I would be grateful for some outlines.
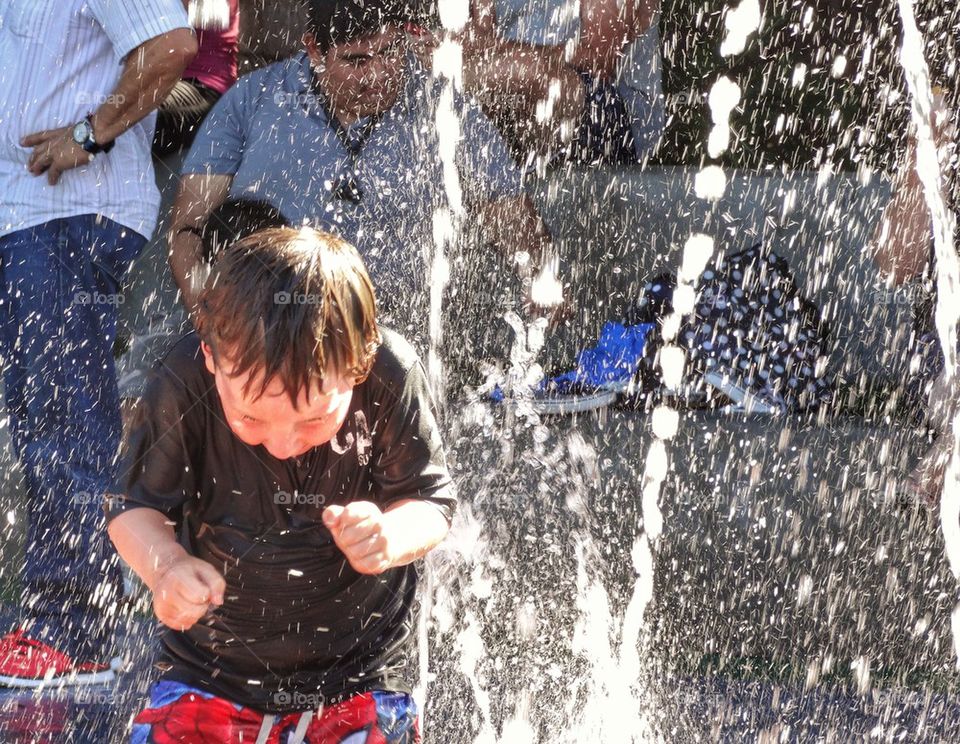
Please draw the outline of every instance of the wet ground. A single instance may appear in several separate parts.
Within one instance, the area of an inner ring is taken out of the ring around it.
[[[665,742],[829,742],[894,741],[942,743],[960,741],[960,702],[956,695],[901,689],[876,690],[863,696],[841,688],[819,687],[804,691],[803,687],[712,676],[693,676],[661,681],[655,694],[649,695],[650,717]],[[127,724],[142,699],[141,676],[133,673],[123,675],[114,687],[89,687],[69,694],[50,692],[35,693],[10,691],[0,692],[0,740],[7,744],[59,744],[66,741],[81,744],[105,744],[124,741]],[[426,731],[426,741],[463,741],[446,737],[460,728],[454,722],[431,722]],[[551,741],[565,741],[562,733],[557,731]],[[630,741],[629,732],[624,731],[621,741]]]

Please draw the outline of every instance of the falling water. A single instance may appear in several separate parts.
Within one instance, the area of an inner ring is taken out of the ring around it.
[[[427,367],[428,377],[434,390],[444,390],[444,375],[440,349],[442,338],[442,314],[443,296],[449,280],[450,265],[446,252],[454,246],[463,212],[463,201],[456,160],[456,151],[461,138],[460,121],[455,110],[454,95],[462,88],[462,49],[456,41],[446,38],[434,52],[431,66],[432,74],[444,81],[436,111],[436,127],[446,203],[434,210],[432,252],[423,256],[429,268],[429,306]],[[421,604],[418,633],[420,680],[414,694],[422,711],[426,708],[427,686],[430,680],[429,665],[429,626],[434,594],[434,561],[428,561],[424,570],[425,578],[420,594]],[[439,5],[444,31],[458,31],[466,20],[469,8],[466,0],[442,0]]]
[[[927,66],[923,56],[923,40],[918,28],[911,0],[898,0],[903,26],[903,44],[899,59],[905,73],[911,97],[911,112],[917,135],[917,170],[923,186],[924,197],[932,219],[937,283],[936,326],[945,361],[945,373],[949,381],[957,375],[957,331],[960,312],[960,264],[954,244],[956,218],[948,206],[942,179],[939,156],[931,125],[934,116],[943,113],[936,111]],[[960,451],[960,413],[951,422],[954,440],[941,496],[940,517],[947,558],[955,577],[960,581]],[[952,620],[955,649],[960,666],[960,603],[954,609]]]
[[[230,24],[230,8],[227,0],[190,0],[188,7],[189,23],[195,28],[222,30],[228,28]]]

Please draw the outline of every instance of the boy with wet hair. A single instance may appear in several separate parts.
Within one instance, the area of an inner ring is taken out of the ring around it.
[[[271,228],[228,247],[217,260],[198,303],[198,332],[179,341],[156,368],[126,448],[123,480],[106,506],[110,535],[120,554],[152,591],[154,612],[163,624],[163,677],[152,687],[150,705],[134,719],[132,742],[408,743],[419,741],[416,707],[410,695],[409,668],[417,577],[413,563],[445,538],[456,501],[422,365],[404,339],[378,326],[372,285],[356,250],[344,241],[312,229]]]

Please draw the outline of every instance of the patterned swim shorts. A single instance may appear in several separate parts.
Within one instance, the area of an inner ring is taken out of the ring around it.
[[[397,692],[373,691],[357,695],[317,711],[279,715],[265,714],[178,682],[165,680],[152,685],[150,705],[138,714],[133,723],[130,744],[420,744],[417,707],[410,695]]]

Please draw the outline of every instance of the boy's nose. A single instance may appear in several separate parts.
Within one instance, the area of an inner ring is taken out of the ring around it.
[[[271,440],[264,444],[269,453],[274,457],[278,459],[287,459],[295,456],[299,454],[302,447],[300,442],[294,439]]]

